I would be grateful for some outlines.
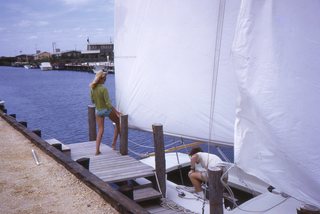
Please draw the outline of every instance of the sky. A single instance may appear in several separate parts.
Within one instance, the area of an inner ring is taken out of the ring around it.
[[[36,50],[53,52],[53,47],[58,48],[62,51],[77,50],[86,50],[87,41],[88,37],[90,43],[106,43],[113,42],[114,0],[0,0],[1,5],[0,22],[0,56],[14,56],[22,54],[35,54]]]

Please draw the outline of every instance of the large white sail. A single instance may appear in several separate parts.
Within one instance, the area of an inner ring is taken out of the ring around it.
[[[319,144],[320,140],[319,133],[320,114],[318,112],[320,100],[320,63],[319,59],[320,53],[320,0],[303,1],[299,0],[259,0],[245,0],[242,4],[234,47],[235,58],[237,62],[237,71],[240,90],[240,103],[237,109],[236,138],[235,142],[236,154],[236,162],[241,168],[271,184],[280,190],[298,199],[308,203],[320,206],[320,183]]]
[[[115,56],[116,78],[116,97],[118,109],[129,116],[129,126],[151,131],[152,124],[162,123],[165,133],[194,139],[222,141],[226,144],[233,145],[235,107],[237,90],[234,73],[232,69],[231,52],[231,46],[233,39],[240,1],[227,1],[224,9],[219,1],[205,0],[201,1],[195,0],[163,0],[159,1],[139,0],[120,0],[115,2]],[[219,26],[223,28],[222,35],[219,35]],[[219,25],[218,20],[224,21]],[[226,12],[221,14],[221,9]]]

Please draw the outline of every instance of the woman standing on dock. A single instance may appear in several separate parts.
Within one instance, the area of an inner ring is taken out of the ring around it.
[[[114,131],[114,135],[112,144],[112,148],[116,150],[116,144],[117,140],[120,130],[120,119],[119,121],[120,114],[112,105],[107,88],[103,86],[105,82],[107,77],[107,73],[102,70],[98,72],[97,72],[94,79],[90,85],[91,91],[91,99],[94,104],[95,104],[96,110],[96,119],[98,126],[98,131],[96,141],[96,155],[100,155],[100,146],[102,138],[104,131],[104,120],[106,116],[110,118],[110,120],[114,122],[116,125]]]

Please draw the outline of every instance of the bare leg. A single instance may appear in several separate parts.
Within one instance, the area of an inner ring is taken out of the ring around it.
[[[96,119],[98,126],[98,130],[96,142],[96,153],[94,154],[99,155],[101,153],[100,150],[100,146],[102,138],[104,131],[104,117],[101,117],[96,115]]]
[[[117,139],[119,134],[117,126],[114,128],[114,133],[112,145],[112,149],[115,150],[116,149],[116,145]]]
[[[118,136],[120,133],[120,118],[119,120],[120,113],[114,108],[112,108],[112,110],[109,116],[110,120],[116,124],[116,126],[114,130],[114,135],[112,144],[112,148],[114,149],[116,148],[116,144]]]
[[[194,187],[196,192],[200,192],[202,191],[201,186],[202,181],[201,177],[201,173],[199,172],[194,172],[190,174],[189,173],[189,177],[191,181],[191,183],[192,183]]]

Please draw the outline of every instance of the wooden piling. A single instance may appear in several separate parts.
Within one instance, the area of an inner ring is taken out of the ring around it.
[[[60,143],[55,143],[50,145],[52,146],[58,150],[62,152],[62,144]]]
[[[120,134],[121,132],[120,139],[120,154],[123,155],[128,155],[128,115],[121,115],[120,120]]]
[[[16,118],[16,114],[10,114],[8,115],[14,118]]]
[[[88,105],[88,119],[89,135],[89,141],[95,141],[96,139],[97,132],[96,129],[96,123],[95,110],[95,106],[93,105]]]
[[[121,213],[128,214],[148,214],[149,212],[140,206],[140,205],[124,196],[120,192],[116,190],[107,183],[92,173],[88,170],[86,170],[77,163],[71,159],[71,157],[64,154],[56,149],[54,149],[51,145],[41,138],[35,137],[35,134],[25,127],[20,124],[15,119],[4,114],[0,111],[0,117],[4,119],[5,121],[22,134],[34,144],[50,156],[56,161],[61,164],[75,176],[89,187],[100,195],[100,196]]]
[[[210,166],[208,170],[209,180],[209,192],[210,210],[210,214],[223,214],[223,184],[221,183],[220,179],[223,173],[223,171],[220,167],[216,167],[210,168]]]
[[[167,196],[166,195],[166,175],[165,177],[166,171],[165,157],[164,146],[164,141],[163,128],[161,124],[155,124],[153,125],[152,125],[154,141],[155,153],[155,162],[156,174],[158,181],[160,189],[159,191],[161,192],[163,197]]]
[[[27,122],[25,121],[20,121],[19,123],[25,127],[27,127]]]
[[[83,166],[85,169],[89,170],[90,160],[90,158],[84,157],[83,158],[77,159],[76,162]]]
[[[35,129],[37,130],[33,130],[31,131],[40,137],[41,137],[41,130],[39,129]]]
[[[0,102],[0,110],[4,112],[5,108],[5,106],[4,102]],[[1,100],[0,99],[0,101],[1,101]]]

